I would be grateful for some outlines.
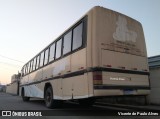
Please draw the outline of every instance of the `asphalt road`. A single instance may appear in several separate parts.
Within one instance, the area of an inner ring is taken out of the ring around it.
[[[100,115],[101,114],[98,115],[95,116],[95,111],[101,110],[101,108],[99,107],[95,107],[85,108],[80,106],[80,105],[72,103],[64,103],[62,107],[61,108],[53,109],[49,109],[45,107],[45,105],[44,101],[40,99],[32,98],[31,99],[29,102],[23,102],[21,97],[12,95],[11,94],[1,93],[0,94],[0,110],[12,110],[19,111],[23,110],[30,111],[46,111],[53,115],[57,118],[67,119],[82,118],[87,118],[85,119],[93,118],[91,119],[95,118],[99,119]],[[44,116],[42,117],[23,117],[25,119],[53,119],[52,116]],[[0,117],[0,119],[2,118],[6,119],[10,119],[14,118],[17,119],[22,118],[22,117]],[[107,109],[104,109],[102,113],[100,113],[103,115],[105,115],[105,113]],[[105,116],[101,117],[101,118],[105,118]],[[94,112],[94,116],[92,115]],[[89,113],[91,114],[86,114]]]
[[[43,100],[34,98],[32,99],[28,102],[23,102],[21,98],[21,97],[8,94],[4,93],[0,93],[0,110],[9,110],[22,111],[20,110],[27,111],[35,111],[42,112],[42,116],[43,114],[43,112],[47,112],[50,114],[55,115],[53,116],[32,117],[11,117],[0,117],[0,119],[24,119],[53,119],[54,116],[54,118],[67,119],[82,119],[80,118],[87,119],[100,119],[98,118],[106,119],[106,115],[107,113],[109,114],[115,111],[123,111],[123,109],[119,108],[112,107],[96,106],[84,108],[77,104],[65,102],[61,108],[54,109],[50,109],[46,108]],[[109,118],[112,119],[122,119],[125,117],[123,116],[107,116],[107,119]],[[128,118],[132,118],[130,115]],[[128,117],[126,116],[125,116],[126,119]],[[145,118],[146,119],[147,119],[146,115]],[[135,118],[134,116],[133,118]],[[141,116],[140,118],[142,118]]]

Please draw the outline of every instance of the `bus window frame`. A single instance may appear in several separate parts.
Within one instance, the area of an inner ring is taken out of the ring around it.
[[[85,48],[87,45],[87,27],[88,21],[88,17],[87,15],[85,16],[70,28],[66,31],[54,41],[50,44],[44,49],[40,52],[34,57],[28,62],[30,62],[36,57],[39,55],[40,59],[39,60],[39,65],[37,69],[33,70],[28,73],[27,71],[27,73],[25,72],[23,76],[25,76],[44,67],[59,60],[64,58],[65,57],[74,53],[80,50],[81,49]],[[73,46],[73,29],[74,29],[80,24],[82,23],[83,24],[82,33],[82,45],[78,48],[73,50],[72,48]],[[65,35],[70,31],[72,31],[71,47],[71,51],[68,53],[63,55],[62,52],[63,54],[63,41],[64,35]],[[46,56],[43,56],[43,65],[41,66],[40,67],[41,53],[44,52],[43,55],[45,55],[45,50],[48,49],[49,49],[48,58],[48,62],[45,66],[44,63],[44,57]],[[57,42],[61,39],[62,40],[61,47],[61,56],[58,58],[56,58],[56,46]],[[54,59],[55,60],[49,61],[50,55],[49,57],[50,53],[50,47],[55,43]],[[27,63],[23,66],[25,70],[25,68],[28,63],[27,61]]]

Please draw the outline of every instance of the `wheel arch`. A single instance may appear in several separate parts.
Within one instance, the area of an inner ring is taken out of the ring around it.
[[[24,92],[25,94],[24,89],[25,91],[24,87],[22,87],[21,92],[21,96],[24,96]]]
[[[44,95],[43,96],[45,99],[45,92],[48,87],[51,87],[52,89],[52,91],[54,91],[53,90],[52,86],[50,82],[46,82],[48,83],[45,83],[44,90],[44,94],[43,92]],[[53,92],[52,92],[52,93],[53,93]]]

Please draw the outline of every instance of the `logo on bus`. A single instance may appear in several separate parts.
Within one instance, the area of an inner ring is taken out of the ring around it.
[[[110,80],[120,81],[124,81],[125,79],[126,78],[116,77],[110,77]]]
[[[125,17],[120,16],[119,15],[118,20],[116,23],[117,25],[116,30],[113,34],[113,38],[118,41],[127,42],[125,41],[130,41],[134,43],[136,42],[137,37],[137,33],[134,31],[128,29],[127,25],[127,21]]]

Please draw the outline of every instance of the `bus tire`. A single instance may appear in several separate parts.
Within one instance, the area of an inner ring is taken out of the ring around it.
[[[61,106],[62,105],[62,101],[58,100],[54,100],[53,97],[53,91],[51,86],[49,86],[45,91],[45,97],[44,95],[45,101],[45,103],[46,107],[51,108],[56,108]]]
[[[26,97],[25,95],[25,91],[26,90],[22,89],[22,99],[25,103],[26,102],[30,100],[30,97]]]
[[[80,99],[78,100],[80,105],[83,107],[89,107],[93,105],[95,101],[95,99],[91,98],[88,98],[84,99]]]

